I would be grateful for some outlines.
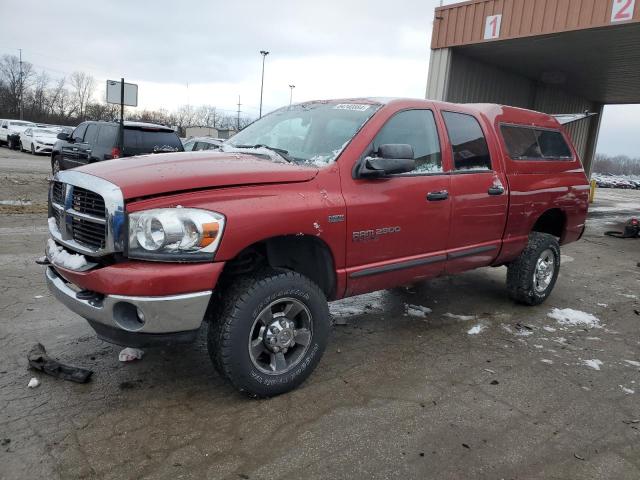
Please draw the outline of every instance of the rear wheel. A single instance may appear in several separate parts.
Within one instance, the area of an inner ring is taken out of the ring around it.
[[[560,247],[555,237],[549,234],[537,232],[532,232],[529,236],[529,240],[525,249],[515,261],[508,265],[507,282],[507,287],[511,298],[520,303],[531,305],[537,305],[545,301],[553,289],[558,276],[560,265]]]
[[[22,141],[20,141],[19,144],[19,150],[21,151],[25,151]]]
[[[307,278],[295,272],[280,270],[267,270],[238,280],[225,291],[209,328],[208,337],[208,349],[215,366],[237,389],[255,397],[270,397],[290,391],[302,383],[311,373],[318,363],[326,346],[330,326],[327,302],[321,289]]]

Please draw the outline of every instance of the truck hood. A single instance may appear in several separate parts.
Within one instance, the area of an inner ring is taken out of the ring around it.
[[[81,167],[76,170],[102,178],[120,187],[125,199],[139,198],[184,191],[221,187],[230,187],[263,184],[302,182],[312,180],[319,170],[311,166],[300,166],[288,163],[280,163],[241,153],[185,152],[176,153],[147,155],[99,162]]]

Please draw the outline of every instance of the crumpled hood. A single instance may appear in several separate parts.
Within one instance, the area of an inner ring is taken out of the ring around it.
[[[316,175],[319,169],[309,166],[300,166],[289,163],[280,163],[241,153],[190,152],[146,155],[99,162],[81,167],[76,170],[102,178],[120,187],[125,199],[144,197],[183,191],[220,187],[242,186],[260,184],[302,182],[312,180]]]

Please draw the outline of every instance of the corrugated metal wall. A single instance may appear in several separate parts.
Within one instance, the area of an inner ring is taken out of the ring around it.
[[[486,16],[502,14],[499,40],[536,35],[547,34],[580,29],[601,27],[611,25],[611,11],[614,0],[473,0],[466,2],[437,8],[432,36],[431,48],[441,48],[484,41],[484,28]],[[633,22],[640,22],[640,2],[636,1]]]
[[[580,113],[586,110],[600,112],[601,106],[557,88],[536,82],[520,75],[505,71],[465,56],[452,49],[441,49],[446,51],[433,50],[431,55],[435,57],[430,66],[427,90],[427,98],[459,103],[471,103],[482,102],[503,104],[536,110],[548,113]],[[589,144],[590,140],[595,143],[593,136],[594,123],[598,119],[588,119],[566,126],[579,154],[587,168],[592,160],[586,156],[594,146]]]

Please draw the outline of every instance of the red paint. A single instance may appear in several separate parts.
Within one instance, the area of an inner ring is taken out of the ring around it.
[[[559,209],[566,220],[561,239],[563,244],[578,239],[584,227],[588,203],[588,182],[573,146],[574,159],[567,161],[516,161],[509,158],[499,131],[500,123],[532,125],[560,130],[571,145],[563,127],[551,116],[521,109],[494,105],[460,105],[418,100],[391,100],[380,109],[352,140],[334,164],[321,168],[275,163],[240,154],[218,154],[210,152],[148,156],[92,164],[80,170],[106,179],[120,186],[127,200],[127,211],[179,205],[209,209],[225,214],[227,223],[220,247],[212,264],[173,264],[149,262],[128,262],[82,274],[63,271],[63,275],[77,285],[100,292],[136,295],[160,295],[214,288],[223,264],[254,243],[281,235],[305,235],[317,237],[331,252],[337,279],[337,298],[402,284],[424,278],[507,262],[517,257],[524,247],[534,224],[546,210]],[[352,178],[353,168],[384,123],[396,113],[408,109],[429,109],[434,112],[441,146],[443,170],[441,174],[365,180]],[[454,172],[449,141],[440,110],[471,114],[478,120],[486,137],[492,161],[492,171],[459,174]],[[353,232],[398,226],[394,233],[382,234],[364,241],[354,241]],[[431,202],[426,199],[428,192],[449,191],[448,200]],[[487,190],[497,182],[505,188],[502,195],[490,196]],[[330,215],[344,215],[346,220],[336,223],[327,222]],[[394,265],[408,262],[409,268],[393,269]],[[358,274],[372,269],[377,274],[363,276]],[[474,255],[462,255],[470,249],[478,250]]]

